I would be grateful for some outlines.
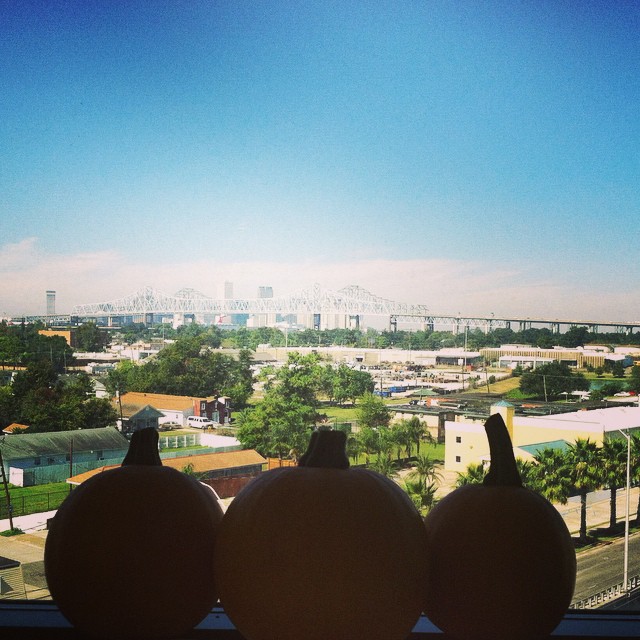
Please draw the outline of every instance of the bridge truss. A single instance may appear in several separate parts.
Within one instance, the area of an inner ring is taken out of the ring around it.
[[[396,302],[379,297],[358,286],[351,285],[336,291],[325,289],[316,284],[308,289],[285,297],[241,299],[217,299],[209,297],[193,289],[183,289],[171,295],[147,286],[130,295],[108,302],[79,305],[74,307],[71,315],[13,317],[12,322],[32,322],[41,321],[48,325],[75,324],[88,320],[125,318],[129,317],[143,322],[156,321],[163,316],[180,315],[199,317],[241,314],[274,316],[278,315],[320,316],[341,315],[357,319],[366,316],[387,317],[391,329],[396,329],[399,322],[417,324],[428,330],[442,330],[457,333],[470,329],[480,329],[487,333],[495,329],[508,328],[520,331],[534,327],[546,327],[559,334],[563,328],[585,326],[595,332],[606,330],[629,334],[640,330],[640,321],[601,321],[536,317],[500,316],[467,316],[430,313],[426,305]]]
[[[77,305],[72,311],[72,315],[84,318],[92,318],[108,316],[163,315],[178,314],[210,314],[214,315],[247,314],[338,314],[353,316],[381,316],[409,318],[426,318],[429,314],[427,306],[396,302],[378,297],[358,286],[349,286],[337,291],[324,289],[316,283],[312,288],[284,297],[241,299],[214,299],[192,289],[183,289],[172,296],[150,287],[145,287],[130,295],[110,302]]]

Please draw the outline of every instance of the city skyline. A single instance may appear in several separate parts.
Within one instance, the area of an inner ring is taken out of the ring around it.
[[[288,295],[317,282],[334,291],[353,283],[385,299],[424,305],[438,313],[640,320],[640,269],[631,250],[640,209],[639,115],[640,4],[623,2],[364,3],[355,6],[313,1],[300,6],[285,2],[132,2],[121,5],[74,1],[57,6],[28,1],[3,4],[0,26],[0,70],[4,77],[0,127],[0,314],[43,314],[46,290],[56,290],[56,312],[70,312],[75,305],[116,299],[147,285],[169,293],[188,287],[222,298],[224,282],[233,282],[237,298],[254,298],[257,286],[272,286],[275,295]]]
[[[47,322],[75,321],[92,318],[103,322],[110,318],[139,318],[135,322],[147,314],[152,314],[157,322],[168,317],[178,318],[183,314],[194,314],[195,321],[206,324],[222,322],[225,318],[235,324],[235,319],[242,317],[240,325],[249,317],[248,327],[263,326],[283,326],[297,316],[298,324],[315,325],[310,308],[316,300],[319,306],[314,308],[323,329],[362,325],[361,328],[385,329],[390,328],[416,329],[420,327],[457,332],[466,329],[535,328],[548,328],[554,333],[582,325],[594,331],[629,332],[640,328],[640,321],[611,318],[597,320],[573,315],[557,317],[540,314],[529,316],[514,314],[462,314],[427,308],[421,304],[405,303],[378,297],[374,293],[356,285],[350,285],[335,291],[324,288],[319,282],[287,296],[260,294],[273,294],[272,286],[258,286],[257,295],[242,298],[232,295],[233,283],[224,281],[224,295],[209,296],[193,288],[184,288],[177,292],[169,293],[148,286],[117,299],[78,305],[68,313],[55,311],[56,291],[46,290],[46,313],[29,315],[0,316],[0,320],[20,321],[40,319]],[[265,298],[273,303],[268,306],[263,305]]]

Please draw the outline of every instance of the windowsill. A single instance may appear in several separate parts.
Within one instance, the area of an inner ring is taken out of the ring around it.
[[[19,640],[43,639],[52,640],[80,640],[86,637],[72,629],[52,602],[0,601],[0,632],[10,632],[9,637]],[[568,613],[552,636],[561,640],[597,638],[640,638],[640,614],[620,613],[613,611],[582,611]],[[212,639],[223,640],[239,640],[243,637],[238,633],[222,609],[215,608],[195,630],[184,636],[185,640]],[[426,617],[421,617],[409,639],[417,640],[435,637],[446,638]]]

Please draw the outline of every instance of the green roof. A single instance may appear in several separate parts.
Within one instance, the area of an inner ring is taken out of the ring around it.
[[[129,416],[129,420],[133,420],[159,418],[165,416],[162,412],[156,409],[152,406],[147,404],[143,408]]]
[[[569,449],[569,443],[565,440],[556,440],[552,441],[527,445],[521,445],[516,447],[534,456],[546,449],[558,450],[563,452]]]
[[[0,442],[3,458],[7,460],[61,453],[69,453],[72,447],[75,452],[96,450],[128,450],[128,441],[115,427],[56,432],[30,433],[22,433],[5,436]]]

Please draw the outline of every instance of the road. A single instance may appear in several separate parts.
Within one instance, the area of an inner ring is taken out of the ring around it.
[[[624,567],[624,540],[620,539],[613,542],[600,545],[595,548],[578,554],[578,573],[573,601],[587,598],[618,583],[622,582]],[[629,544],[629,563],[628,574],[630,578],[640,574],[640,532],[630,535]]]

